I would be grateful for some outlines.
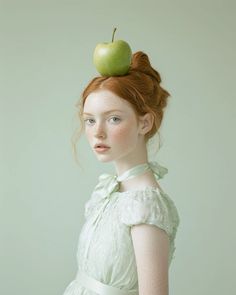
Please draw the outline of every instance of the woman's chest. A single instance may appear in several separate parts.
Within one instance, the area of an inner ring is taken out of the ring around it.
[[[133,253],[132,238],[131,240],[130,228],[121,222],[120,217],[119,201],[116,198],[111,200],[105,200],[98,205],[94,206],[93,213],[92,210],[90,214],[87,218],[82,228],[79,239],[78,255],[82,258],[82,257],[90,260],[99,260],[102,262],[109,257],[113,257],[114,259],[120,257],[124,257],[127,255],[132,255]]]

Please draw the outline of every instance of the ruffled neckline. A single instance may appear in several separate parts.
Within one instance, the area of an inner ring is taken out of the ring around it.
[[[158,187],[153,187],[155,186],[146,185],[148,186],[144,186],[143,188],[131,190],[123,191],[124,192],[117,191],[113,192],[113,194],[124,195],[134,194],[134,193],[154,191],[160,193],[158,194],[163,193],[164,193],[164,191]]]
[[[157,187],[151,186],[147,186],[142,189],[123,191],[125,192],[118,192],[120,185],[119,181],[129,179],[135,176],[143,173],[148,170],[152,171],[157,181],[165,176],[164,175],[168,173],[168,169],[160,164],[156,161],[150,161],[150,162],[138,165],[137,165],[126,171],[119,176],[115,174],[104,173],[99,176],[99,182],[95,187],[91,197],[85,205],[85,216],[88,216],[90,214],[94,207],[98,206],[105,201],[109,202],[109,200],[114,193],[118,196],[124,195],[136,192],[149,191],[156,191],[159,193],[164,192]]]

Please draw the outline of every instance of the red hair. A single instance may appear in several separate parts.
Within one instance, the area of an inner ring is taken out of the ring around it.
[[[146,142],[157,133],[163,118],[163,110],[167,104],[167,97],[170,96],[169,92],[160,86],[161,80],[160,74],[151,66],[148,56],[143,51],[139,51],[133,54],[130,69],[128,74],[120,76],[111,76],[107,77],[99,76],[92,79],[82,93],[81,98],[76,105],[79,110],[78,114],[81,124],[79,131],[76,131],[72,139],[72,145],[75,156],[76,154],[76,144],[83,130],[84,124],[82,117],[82,114],[85,101],[88,95],[93,92],[104,89],[109,90],[130,103],[134,110],[137,116],[141,116],[147,113],[151,113],[154,119],[152,128],[145,136],[145,140]]]

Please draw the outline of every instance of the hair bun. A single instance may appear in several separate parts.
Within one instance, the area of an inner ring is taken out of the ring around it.
[[[150,76],[157,80],[158,83],[161,83],[161,78],[158,72],[151,66],[148,56],[144,52],[140,51],[138,51],[132,55],[131,68],[131,70],[138,71]]]

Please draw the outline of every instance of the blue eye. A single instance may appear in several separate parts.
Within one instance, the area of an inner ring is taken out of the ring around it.
[[[85,119],[84,121],[85,123],[88,122],[88,126],[89,125],[93,124],[91,122],[91,120],[94,120],[90,118],[89,119]]]
[[[120,122],[122,120],[120,118],[113,116],[115,117],[111,117],[111,119],[116,119],[112,121],[115,123]]]
[[[91,118],[86,118],[88,119],[84,119],[84,122],[88,125],[93,125],[95,122],[95,120]],[[121,119],[115,116],[112,117],[108,120],[113,120],[110,122],[114,123],[118,123],[122,120]]]

